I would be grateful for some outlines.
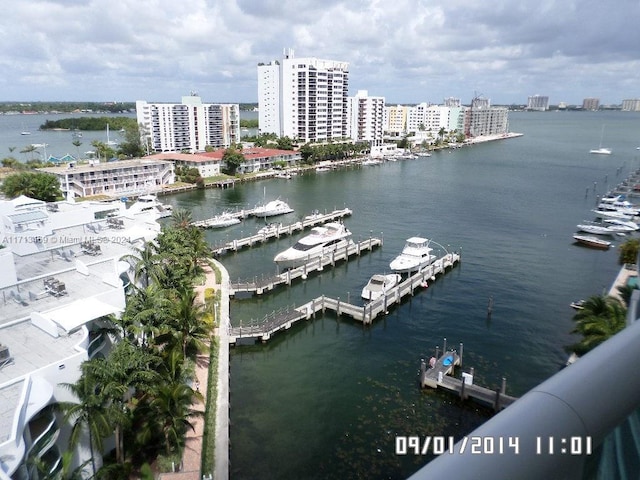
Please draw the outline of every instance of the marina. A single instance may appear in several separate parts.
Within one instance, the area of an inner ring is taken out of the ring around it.
[[[324,214],[314,215],[292,224],[286,225],[277,224],[276,227],[256,234],[226,242],[220,246],[214,246],[212,252],[214,256],[220,256],[232,252],[236,252],[246,247],[250,247],[256,244],[263,243],[272,239],[293,234],[326,222],[350,216],[352,212],[349,208],[345,208]],[[230,213],[229,216],[236,218],[243,218],[248,215],[250,211],[238,211],[240,212]],[[207,222],[212,219],[200,221]]]
[[[415,295],[415,290],[427,288],[429,281],[435,281],[437,276],[445,273],[459,263],[460,255],[456,253],[448,253],[421,271],[416,272],[375,300],[363,305],[356,305],[343,301],[339,298],[332,298],[322,295],[298,307],[289,308],[270,314],[260,321],[250,321],[248,325],[241,325],[228,328],[229,343],[234,345],[242,339],[250,339],[265,342],[271,338],[274,333],[283,330],[287,330],[298,321],[314,318],[319,312],[324,314],[328,310],[333,311],[338,316],[348,316],[364,325],[370,325],[378,316],[389,313],[390,308],[401,303],[404,298]],[[256,284],[247,284],[246,288],[253,292]],[[237,293],[239,286],[231,287],[231,293]],[[288,272],[281,279],[283,283],[287,278]],[[296,269],[296,273],[301,274],[302,270]]]
[[[239,293],[248,293],[260,295],[271,290],[280,285],[290,285],[296,279],[306,279],[308,275],[314,272],[322,272],[327,265],[333,267],[339,262],[346,261],[355,256],[359,256],[363,253],[382,246],[382,240],[378,238],[371,238],[355,244],[347,245],[343,248],[337,249],[328,254],[320,256],[298,267],[289,269],[282,273],[271,277],[258,279],[257,277],[252,281],[232,283],[230,287],[230,295],[233,296]]]

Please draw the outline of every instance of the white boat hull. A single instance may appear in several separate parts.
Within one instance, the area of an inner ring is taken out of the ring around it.
[[[360,296],[366,300],[373,301],[384,295],[401,281],[401,276],[398,274],[391,274],[385,275],[377,274],[372,276],[368,283],[363,289]]]
[[[278,267],[283,270],[295,268],[306,264],[311,263],[321,257],[328,255],[337,250],[343,249],[354,242],[350,240],[344,239],[329,246],[321,247],[303,252],[298,252],[291,249],[286,250],[275,257],[274,260]]]

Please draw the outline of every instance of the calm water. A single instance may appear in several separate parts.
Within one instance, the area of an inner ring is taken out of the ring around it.
[[[59,120],[73,117],[92,116],[96,117],[109,116],[122,116],[135,118],[135,113],[117,115],[109,114],[93,114],[83,113],[79,114],[61,113],[59,114],[7,115],[0,115],[0,159],[11,156],[23,162],[32,159],[47,159],[52,155],[59,158],[67,154],[77,157],[86,158],[86,152],[94,150],[91,142],[95,140],[102,142],[113,141],[124,141],[124,136],[118,131],[110,130],[108,139],[106,131],[82,131],[83,136],[77,139],[81,144],[77,147],[72,143],[76,140],[70,131],[42,131],[38,129],[48,120]],[[257,119],[257,112],[247,111],[241,111],[241,119]],[[32,153],[20,153],[31,144],[41,145]],[[241,136],[256,134],[254,129],[241,132]],[[21,131],[30,131],[31,135],[21,135]]]
[[[229,209],[244,208],[278,197],[287,200],[296,212],[280,218],[288,224],[316,209],[352,208],[354,215],[344,221],[358,240],[372,235],[384,237],[384,248],[268,295],[231,302],[232,324],[247,323],[282,307],[298,305],[322,294],[358,303],[361,288],[373,273],[387,273],[389,261],[401,250],[407,237],[421,234],[462,253],[462,264],[367,328],[348,319],[327,315],[277,335],[268,344],[233,348],[231,354],[231,478],[301,479],[405,478],[429,460],[425,458],[397,458],[394,454],[395,435],[464,435],[488,418],[488,412],[471,404],[462,405],[451,395],[417,388],[419,358],[432,355],[436,345],[465,343],[465,369],[474,366],[477,382],[493,388],[506,376],[508,394],[520,395],[555,373],[567,358],[562,347],[572,342],[570,301],[608,290],[618,270],[616,249],[604,253],[574,245],[571,237],[577,223],[589,218],[598,196],[640,167],[640,114],[609,112],[510,113],[511,131],[524,133],[524,137],[435,154],[427,159],[389,162],[384,165],[247,184],[228,190],[207,190],[166,197],[165,202],[191,209],[195,220]],[[70,132],[36,132],[45,116],[0,116],[0,157],[8,155],[10,145],[22,149],[28,143],[49,143],[47,154],[75,153]],[[233,280],[275,273],[274,255],[297,240],[293,236],[222,258]],[[206,233],[211,244],[252,233],[264,223],[250,218],[235,227]],[[588,155],[599,144],[602,125],[606,125],[603,145],[613,148],[612,156]],[[486,317],[489,297],[494,301],[492,318]],[[81,151],[90,145],[89,134],[85,133]],[[33,132],[29,138],[18,135],[25,128]],[[106,135],[95,131],[97,140],[106,141]]]
[[[474,366],[477,382],[495,389],[506,376],[508,394],[521,395],[556,372],[567,358],[563,347],[573,341],[570,301],[608,290],[618,271],[616,250],[596,251],[572,244],[576,224],[588,218],[597,198],[640,166],[640,115],[625,113],[565,113],[511,113],[511,131],[524,133],[524,137],[435,154],[431,157],[321,174],[311,173],[289,180],[275,180],[249,184],[226,190],[209,190],[169,197],[166,202],[191,209],[196,220],[230,209],[248,207],[280,196],[297,211],[281,219],[288,224],[316,209],[327,210],[349,206],[355,213],[345,221],[357,240],[372,235],[384,237],[384,248],[268,295],[231,302],[232,324],[246,323],[279,308],[303,303],[323,293],[359,304],[359,292],[372,274],[387,272],[389,261],[400,251],[407,237],[421,234],[462,253],[462,264],[367,328],[348,319],[327,315],[279,334],[267,344],[234,348],[231,353],[231,478],[405,478],[430,459],[426,458],[397,458],[394,454],[395,435],[463,435],[487,419],[488,412],[471,404],[461,405],[451,395],[417,388],[419,358],[431,355],[436,345],[465,343],[465,369]],[[283,239],[221,259],[235,280],[276,272],[272,257],[295,241],[295,237]],[[207,233],[211,244],[251,233],[265,223],[251,219],[231,228]],[[611,156],[589,155],[588,150],[598,146],[602,124],[606,124],[604,144],[614,150]],[[486,317],[489,297],[494,301],[492,318]]]

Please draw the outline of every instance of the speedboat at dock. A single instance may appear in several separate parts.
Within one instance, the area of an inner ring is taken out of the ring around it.
[[[274,261],[278,266],[285,269],[294,268],[309,262],[314,259],[328,254],[334,251],[352,244],[351,233],[342,223],[336,222],[331,222],[322,226],[318,226],[311,229],[309,234],[301,238],[291,247],[280,253],[275,256]]]
[[[193,222],[193,225],[196,226],[206,228],[223,228],[238,224],[242,221],[238,217],[226,212],[221,214],[205,220]]]
[[[375,300],[386,294],[391,289],[397,285],[401,280],[401,275],[396,273],[394,274],[389,274],[385,275],[381,274],[377,274],[373,275],[363,289],[361,293],[362,298],[371,301]]]
[[[602,239],[591,235],[586,235],[574,234],[573,237],[577,242],[582,244],[593,248],[604,249],[604,250],[609,249],[612,243],[608,241]]]
[[[257,217],[267,217],[281,215],[293,212],[295,210],[290,207],[287,203],[281,200],[277,199],[269,202],[263,205],[257,207],[250,213]]]
[[[391,270],[398,273],[407,273],[419,270],[429,265],[436,259],[435,255],[431,254],[432,249],[429,246],[430,240],[425,238],[417,237],[410,237],[406,242],[401,254],[391,261],[390,266]]]

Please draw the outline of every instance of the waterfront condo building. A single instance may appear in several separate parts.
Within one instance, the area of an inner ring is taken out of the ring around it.
[[[198,95],[183,96],[181,103],[148,103],[142,100],[136,102],[137,121],[141,128],[142,144],[147,146],[147,153],[158,152],[203,152],[208,145],[215,148],[225,148],[240,141],[239,104],[205,104]]]
[[[583,110],[587,110],[596,111],[599,109],[599,99],[597,98],[585,98],[583,101],[582,108]]]
[[[474,99],[470,108],[465,111],[464,130],[467,137],[487,136],[502,135],[508,132],[508,108],[504,107],[491,107],[489,99]]]
[[[311,58],[295,58],[293,50],[286,49],[282,59],[266,64],[259,64],[257,68],[258,83],[259,133],[273,133],[281,137],[285,136],[304,143],[311,142],[321,142],[344,139],[349,136],[348,99],[349,76],[348,63],[340,61]]]
[[[548,110],[549,106],[549,96],[534,95],[528,97],[527,110],[536,111],[544,111]]]
[[[24,196],[0,202],[0,410],[0,479],[22,480],[63,479],[62,452],[68,450],[70,427],[55,404],[78,401],[64,384],[73,384],[81,377],[81,364],[87,360],[106,355],[117,338],[102,328],[109,325],[108,317],[121,314],[125,307],[125,291],[134,275],[130,263],[122,260],[156,237],[161,229],[153,213],[126,209],[123,202],[65,202],[47,203]],[[74,453],[74,467],[92,458],[85,431]],[[89,472],[85,470],[83,478],[88,478]]]
[[[622,103],[622,111],[640,111],[640,99],[625,99]]]
[[[400,105],[393,106],[385,106],[384,123],[384,131],[393,136],[399,136],[405,133],[407,126],[408,106]]]
[[[365,142],[372,146],[381,146],[383,141],[384,127],[385,98],[369,96],[367,90],[359,90],[355,97],[348,98],[349,137],[355,142]]]
[[[408,109],[407,132],[429,132],[435,135],[443,128],[446,132],[457,130],[462,132],[463,125],[464,111],[463,107],[451,107],[439,105],[431,105],[427,103],[421,103]]]

